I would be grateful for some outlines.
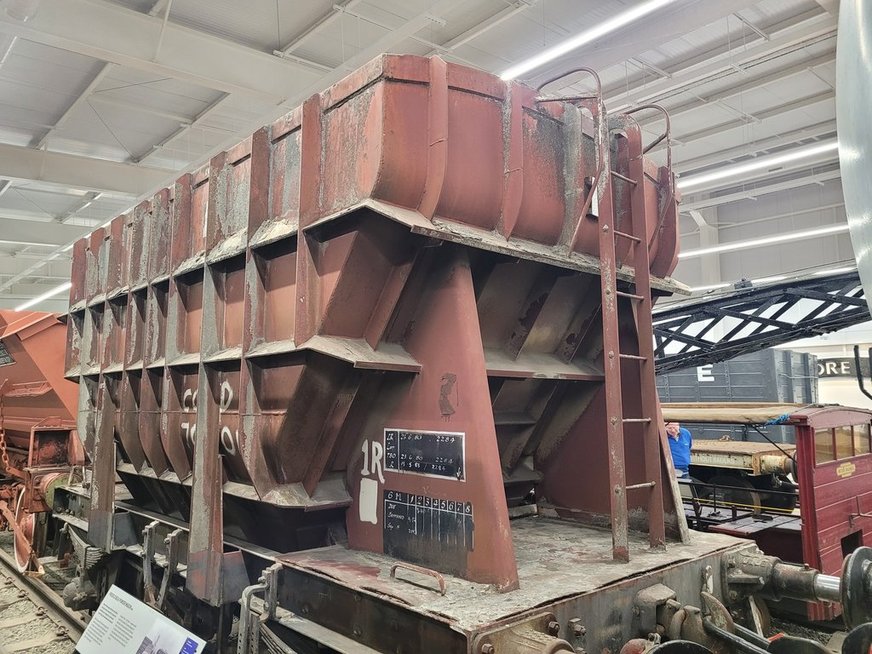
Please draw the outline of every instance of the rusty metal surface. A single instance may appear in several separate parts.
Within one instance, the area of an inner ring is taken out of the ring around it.
[[[792,470],[791,460],[796,450],[796,445],[784,444],[776,447],[768,443],[745,441],[725,441],[705,439],[698,439],[693,442],[691,454],[691,465],[744,470],[755,475],[774,473],[789,474]]]
[[[776,455],[795,451],[796,445],[787,443],[779,444],[779,448],[771,444],[762,442],[722,440],[700,439],[695,439],[693,445],[693,454],[735,454],[751,456],[771,454]]]
[[[0,527],[13,531],[18,565],[22,571],[28,568],[40,569],[38,558],[43,554],[44,530],[33,514],[51,511],[51,497],[57,484],[69,479],[71,467],[85,465],[85,455],[73,418],[78,400],[77,386],[64,378],[65,365],[64,350],[66,329],[56,314],[38,312],[0,311],[0,506],[3,510]]]
[[[669,276],[678,249],[671,172],[642,159],[639,131],[626,134],[616,163],[624,175],[638,176],[638,193],[600,194],[597,220],[589,216],[596,138],[608,139],[576,105],[538,101],[535,90],[435,58],[381,56],[291,112],[74,246],[66,373],[79,381],[79,430],[96,467],[91,531],[99,545],[110,537],[112,460],[138,504],[172,513],[190,524],[188,587],[212,604],[227,601],[220,584],[228,532],[256,544],[276,537],[263,515],[282,510],[291,550],[327,544],[327,527],[317,514],[342,511],[350,545],[511,591],[519,582],[504,480],[514,484],[513,502],[537,489],[575,519],[610,517],[611,487],[596,471],[626,465],[621,450],[643,437],[637,425],[612,438],[612,456],[604,446],[600,223],[646,232],[643,247],[620,242],[608,262],[610,286],[682,290]],[[628,490],[624,522],[645,529],[649,513],[654,519],[650,542],[662,543],[664,510],[677,522],[672,496]],[[626,463],[627,486],[661,476],[661,443],[651,437]],[[654,412],[652,365],[628,376],[626,415]],[[622,337],[638,341],[641,328],[629,312],[620,321]],[[635,278],[639,264],[655,272]]]
[[[0,344],[4,350],[0,354],[0,382],[7,382],[4,392],[4,424],[8,437],[17,440],[26,449],[32,426],[49,417],[70,421],[75,419],[78,391],[75,384],[63,378],[64,366],[64,351],[66,343],[66,328],[56,314],[41,312],[22,312],[0,309]]]
[[[446,576],[446,592],[444,596],[430,589],[391,580],[390,570],[394,559],[380,554],[359,552],[339,546],[281,556],[278,560],[286,566],[317,572],[338,580],[350,588],[377,593],[414,611],[448,619],[459,629],[468,630],[502,620],[531,607],[543,605],[560,597],[591,592],[628,578],[642,575],[668,564],[700,557],[736,546],[737,540],[719,534],[697,533],[691,544],[671,545],[668,550],[647,549],[644,536],[630,534],[630,546],[641,553],[622,566],[612,563],[610,532],[550,518],[532,517],[512,521],[512,533],[518,564],[520,589],[507,593],[454,576]]]
[[[446,577],[447,595],[390,580],[391,558],[376,554],[352,551],[339,547],[282,557],[285,568],[278,576],[280,605],[327,630],[328,635],[353,638],[356,642],[383,652],[402,650],[479,653],[481,644],[511,637],[504,632],[536,622],[543,614],[553,616],[544,627],[557,638],[564,639],[579,651],[616,652],[629,639],[644,633],[633,605],[636,594],[655,584],[664,584],[674,591],[680,603],[698,604],[705,578],[712,580],[715,595],[721,592],[721,558],[730,552],[753,550],[753,544],[714,534],[699,534],[693,545],[671,546],[669,552],[652,550],[626,564],[613,563],[610,531],[586,528],[548,519],[530,518],[513,522],[516,550],[519,554],[520,589],[505,593],[455,577]],[[631,535],[630,546],[634,549],[644,546],[645,539]]]
[[[729,402],[731,403],[715,402],[711,403],[662,403],[663,418],[668,421],[695,423],[760,424],[808,425],[819,427],[868,422],[872,417],[872,411],[865,409],[839,405]]]

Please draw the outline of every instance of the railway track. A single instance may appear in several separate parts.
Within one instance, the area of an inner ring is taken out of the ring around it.
[[[18,571],[12,556],[8,553],[5,540],[0,543],[0,654],[27,652],[31,654],[71,654],[86,625],[80,614],[65,607],[58,593],[39,578],[23,575]]]

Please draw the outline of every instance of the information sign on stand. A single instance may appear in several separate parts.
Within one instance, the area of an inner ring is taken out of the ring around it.
[[[200,654],[205,646],[205,642],[165,616],[113,585],[105,596],[81,637],[76,647],[77,654],[184,654]]]

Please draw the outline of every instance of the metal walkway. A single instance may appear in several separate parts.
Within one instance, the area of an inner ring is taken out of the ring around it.
[[[724,361],[730,358],[792,341],[835,331],[869,320],[870,314],[858,273],[854,271],[846,273],[799,278],[762,286],[738,289],[700,299],[669,305],[654,313],[655,364],[657,373]]]

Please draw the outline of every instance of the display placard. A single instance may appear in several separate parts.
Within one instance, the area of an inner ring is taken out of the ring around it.
[[[76,646],[77,654],[160,654],[200,654],[205,646],[205,641],[196,636],[157,611],[113,585],[103,599]]]

